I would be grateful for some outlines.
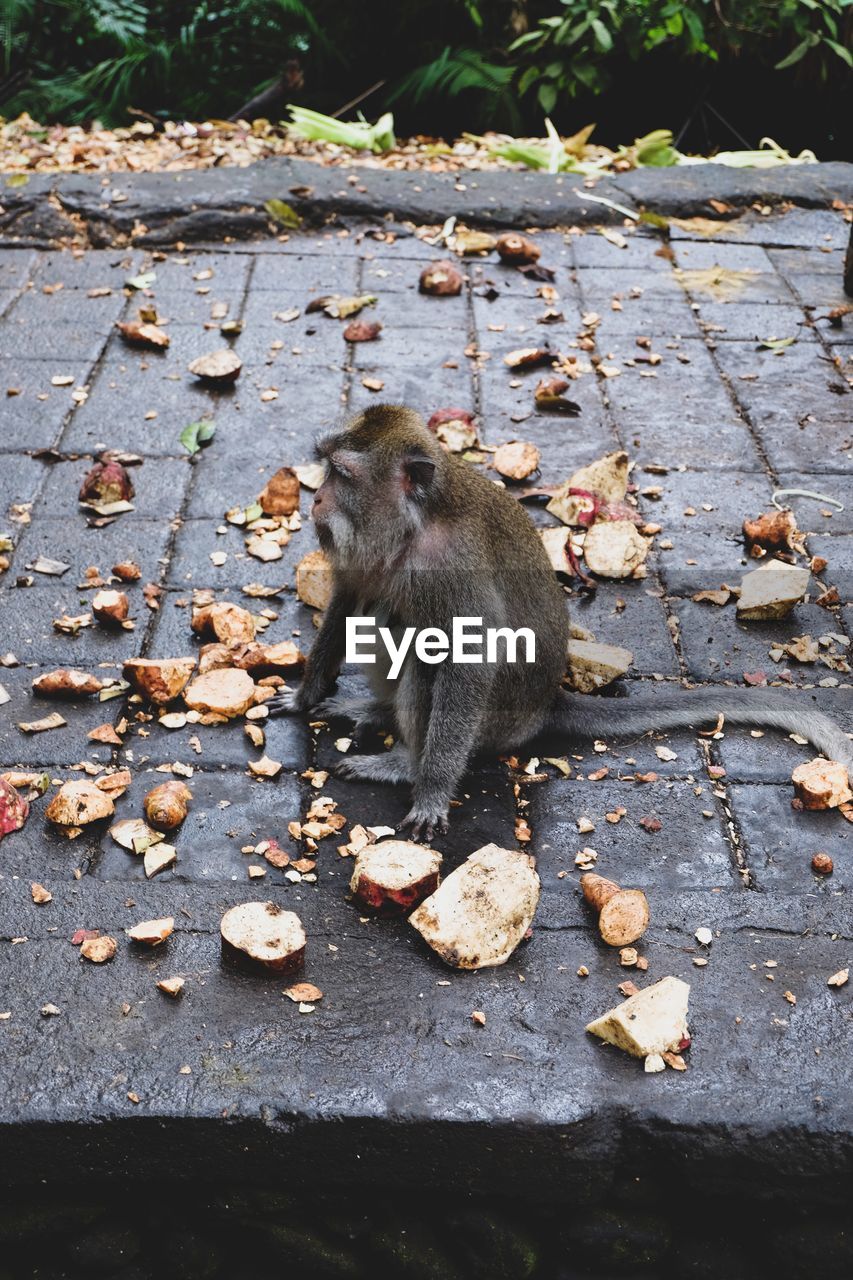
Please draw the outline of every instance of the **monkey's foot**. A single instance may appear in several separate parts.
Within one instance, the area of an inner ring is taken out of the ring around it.
[[[269,716],[279,716],[285,714],[294,714],[303,709],[298,689],[284,689],[265,703]]]
[[[322,718],[343,718],[352,721],[356,729],[381,727],[384,717],[382,705],[369,698],[349,697],[342,695],[332,695],[319,703],[312,709],[312,713]]]
[[[441,809],[436,805],[423,809],[416,806],[401,820],[400,828],[410,828],[410,838],[416,842],[422,840],[429,844],[437,833],[446,835],[448,828],[448,812],[446,808]]]
[[[356,756],[341,761],[334,770],[338,776],[348,779],[394,784],[413,781],[408,751],[398,743],[389,753],[379,755]]]

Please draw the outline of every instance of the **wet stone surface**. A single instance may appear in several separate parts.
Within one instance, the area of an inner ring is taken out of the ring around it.
[[[733,219],[713,240],[681,222],[666,253],[660,237],[625,227],[626,249],[590,229],[540,235],[556,297],[491,257],[463,262],[466,284],[459,298],[425,298],[416,287],[422,264],[447,253],[383,222],[385,241],[340,228],[202,250],[0,251],[0,529],[13,543],[0,584],[0,650],[20,663],[0,670],[0,769],[44,769],[55,783],[125,766],[134,777],[116,816],[139,816],[144,792],[173,775],[157,766],[190,766],[191,814],[174,836],[177,863],[154,878],[99,825],[70,842],[51,828],[37,799],[26,827],[0,845],[0,1014],[1,1180],[101,1178],[135,1160],[161,1169],[180,1148],[183,1173],[208,1177],[213,1157],[250,1184],[298,1167],[305,1185],[486,1186],[520,1199],[562,1201],[587,1193],[599,1206],[582,1222],[513,1227],[517,1275],[644,1274],[689,1262],[671,1203],[626,1204],[612,1171],[652,1169],[705,1192],[831,1202],[853,1153],[849,1099],[850,987],[828,988],[826,978],[853,962],[848,896],[853,829],[840,815],[794,812],[789,771],[813,752],[773,733],[663,734],[627,743],[563,743],[547,748],[572,774],[542,760],[532,781],[496,758],[473,763],[447,837],[435,842],[450,869],[490,840],[512,849],[523,817],[544,887],[532,935],[503,968],[461,975],[443,967],[405,922],[366,918],[347,897],[352,864],[337,852],[353,823],[397,825],[408,807],[407,789],[336,779],[347,723],[264,722],[265,748],[252,747],[243,721],[165,729],[127,698],[52,703],[30,695],[32,678],[58,665],[119,677],[123,658],[198,653],[189,622],[194,589],[274,614],[262,639],[312,645],[315,613],[295,598],[295,565],[315,544],[303,491],[303,527],[271,564],[252,559],[224,511],[251,502],[277,465],[310,461],[314,438],[369,403],[402,400],[426,415],[450,405],[475,411],[483,452],[513,438],[535,443],[542,459],[531,485],[556,485],[596,457],[623,446],[635,462],[632,494],[645,521],[660,525],[644,578],[586,589],[565,579],[572,620],[635,655],[616,698],[670,694],[681,680],[743,688],[759,672],[853,728],[849,669],[853,431],[851,316],[833,329],[823,317],[841,302],[842,212],[802,209]],[[440,1248],[422,1217],[409,1223],[412,1254],[404,1256],[400,1224],[369,1242],[336,1209],[309,1228],[248,1206],[266,1257],[305,1256],[304,1274],[365,1275],[385,1258],[402,1276],[472,1275],[461,1227]],[[749,568],[740,524],[767,509],[775,489],[796,487],[820,496],[791,499],[809,552],[829,562],[787,620],[741,624],[733,606],[693,602],[695,592],[738,582]],[[584,1035],[585,1023],[617,1002],[626,976],[645,983],[671,973],[692,983],[690,1071],[658,1075]],[[283,977],[245,973],[221,957],[220,915],[235,902],[270,899],[301,914],[309,938],[304,976],[325,993],[309,1014],[283,998]],[[592,847],[597,871],[648,892],[647,975],[621,968],[581,900],[575,854]],[[50,1274],[148,1275],[155,1253],[145,1225],[114,1216],[60,1231]],[[60,635],[53,619],[90,610],[84,573],[131,558],[143,578],[127,586],[135,630]],[[299,880],[240,850],[275,835],[294,859],[309,853],[286,830],[320,795],[334,798],[348,825],[318,845],[315,880]],[[102,447],[136,452],[134,509],[97,528],[76,499],[81,479]],[[534,412],[533,391],[543,371],[511,372],[506,352],[546,342],[577,359],[573,418]],[[384,325],[378,342],[347,344],[339,321],[304,310],[314,295],[367,291],[378,299],[363,315]],[[173,342],[164,355],[129,349],[112,326],[143,306],[156,307]],[[229,345],[245,364],[233,389],[205,389],[185,369],[195,356]],[[242,1274],[197,1205],[198,1247],[184,1275]],[[829,636],[838,664],[773,661],[769,651],[801,635]],[[110,932],[120,943],[114,961],[97,968],[68,941],[80,927]],[[130,946],[123,929],[162,914],[176,917],[176,933],[154,952]],[[216,421],[214,440],[191,460],[178,435],[201,416]],[[264,751],[283,766],[275,781],[254,781],[246,767]],[[57,709],[68,725],[27,736],[17,726]],[[122,747],[89,742],[86,733],[104,723],[122,728]],[[807,1246],[768,1210],[767,1240],[788,1229],[790,1257]],[[346,752],[384,751],[382,735],[366,731]],[[823,849],[835,859],[833,876],[815,877],[810,858]],[[179,974],[187,983],[176,1001],[156,989],[157,980]],[[60,578],[30,569],[40,555],[69,564]],[[636,1246],[629,1270],[618,1257],[619,1223]],[[27,1234],[10,1225],[16,1279]],[[553,524],[540,498],[525,504],[537,526]],[[243,594],[250,582],[282,590],[265,600]],[[35,906],[30,882],[45,883],[54,901]],[[144,583],[163,588],[159,610],[144,603]],[[780,354],[758,349],[762,339],[792,337]],[[244,322],[239,337],[220,335],[222,316]],[[144,292],[124,284],[143,270],[155,273]],[[710,949],[694,940],[700,925],[715,931]],[[815,603],[833,585],[839,605]],[[563,319],[539,323],[548,306]]]

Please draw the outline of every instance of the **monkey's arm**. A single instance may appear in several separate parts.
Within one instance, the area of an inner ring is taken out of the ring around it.
[[[462,667],[446,662],[438,670],[432,689],[432,699],[426,730],[419,753],[412,751],[413,773],[412,807],[400,825],[410,827],[413,839],[431,840],[435,831],[446,832],[450,802],[480,737],[481,716],[488,703],[490,676],[487,667]]]
[[[333,685],[344,657],[345,649],[345,621],[352,608],[352,600],[348,592],[336,589],[326,610],[322,624],[307,659],[302,680],[297,688],[284,691],[266,703],[270,715],[277,715],[308,710],[325,697]]]
[[[853,769],[853,745],[838,725],[808,702],[806,694],[765,689],[739,690],[725,687],[718,690],[677,688],[669,696],[650,698],[602,698],[559,692],[547,728],[582,738],[631,737],[653,730],[667,730],[713,723],[721,713],[729,724],[775,728],[807,738],[824,755]]]

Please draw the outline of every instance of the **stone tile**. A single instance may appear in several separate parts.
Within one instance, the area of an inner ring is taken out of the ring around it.
[[[7,532],[6,522],[8,518],[10,509],[14,505],[31,503],[35,498],[44,480],[47,469],[44,464],[23,454],[8,454],[0,456],[0,524],[3,524],[3,532]],[[15,536],[19,536],[20,526],[14,525]]]
[[[724,260],[726,270],[739,272],[743,271],[763,273],[772,272],[773,265],[765,249],[757,245],[728,243],[721,249],[715,241],[679,240],[674,245],[677,267],[686,270],[704,270],[720,266]]]
[[[814,343],[818,335],[806,322],[805,313],[799,306],[767,302],[724,302],[702,301],[699,305],[699,322],[710,342],[717,343],[733,340],[755,344],[770,338],[796,338],[798,343]]]
[[[32,681],[50,667],[22,667],[0,669],[0,683],[11,699],[0,707],[0,770],[19,767],[27,769],[45,765],[51,768],[67,769],[70,765],[83,760],[110,764],[113,749],[106,745],[88,741],[86,736],[89,731],[105,723],[115,724],[124,712],[124,699],[120,697],[101,702],[95,697],[60,699],[36,695],[32,689]],[[18,728],[19,722],[33,722],[48,716],[56,711],[68,722],[64,728],[37,733],[25,733]],[[83,668],[102,678],[119,678],[120,672],[113,668],[99,670],[96,663],[85,662]],[[56,665],[71,666],[75,658],[69,655]]]
[[[647,473],[638,467],[632,475],[639,488],[640,508],[647,520],[660,524],[663,532],[655,539],[661,574],[669,592],[686,595],[711,587],[717,588],[723,580],[737,586],[743,574],[756,564],[746,558],[742,532],[743,521],[769,509],[773,485],[761,473],[705,471],[671,471],[662,476]],[[660,489],[660,496],[653,500],[644,493]],[[660,548],[660,542],[672,541],[672,548]]]
[[[791,806],[791,786],[763,785],[735,785],[731,790],[733,812],[744,840],[746,863],[759,890],[814,896],[818,904],[839,893],[849,892],[851,887],[850,850],[853,845],[853,828],[835,813],[796,812]],[[811,869],[812,855],[819,851],[830,853],[835,868],[831,876],[816,876]]]
[[[205,449],[198,455],[192,468],[192,482],[186,513],[190,517],[222,520],[225,511],[235,507],[244,507],[255,501],[272,474],[284,465],[298,465],[312,461],[311,442],[299,440],[290,450],[286,442],[276,441],[276,452],[270,451],[260,456],[257,449],[245,445],[241,448],[233,447],[225,450]],[[302,488],[300,499],[300,508],[304,521],[308,518],[313,498],[312,491]]]
[[[731,786],[736,783],[773,783],[784,787],[789,808],[793,793],[790,781],[792,770],[815,754],[811,746],[796,743],[780,731],[765,729],[763,738],[755,739],[749,729],[726,726],[722,740],[715,741],[715,750],[727,772],[726,785]],[[813,708],[830,717],[847,733],[853,733],[853,688],[850,676],[839,676],[842,684],[835,688],[817,688],[816,682],[831,672],[822,664],[808,665],[800,675],[808,687],[781,691],[789,697],[794,708],[801,708],[804,715]]]
[[[32,277],[33,271],[39,259],[39,255],[31,249],[17,249],[9,247],[4,249],[3,255],[0,259],[0,288],[16,291],[24,287]]]
[[[167,574],[168,586],[185,593],[195,587],[238,588],[250,582],[259,582],[267,586],[282,586],[294,583],[294,570],[300,559],[317,545],[310,530],[305,529],[292,535],[279,560],[263,562],[249,555],[246,550],[244,535],[236,527],[223,524],[221,516],[216,520],[187,520],[177,532]],[[209,556],[216,552],[225,552],[228,558],[222,566],[215,566]],[[218,527],[227,530],[222,534],[217,534]]]
[[[84,359],[73,360],[61,359],[46,361],[24,358],[2,360],[0,375],[5,391],[0,401],[0,452],[50,448],[58,443],[66,422],[76,410],[72,395],[75,388],[86,384],[91,365]],[[55,377],[72,377],[74,382],[66,386],[54,386],[51,380]]]
[[[525,371],[514,371],[507,368],[497,353],[481,372],[479,379],[482,408],[482,427],[486,443],[497,444],[513,439],[529,439],[540,449],[542,456],[542,476],[547,483],[556,483],[566,478],[579,467],[596,457],[618,447],[618,440],[606,415],[597,378],[591,372],[571,381],[564,397],[580,406],[580,412],[576,417],[537,412],[535,406],[535,389],[541,378],[553,375],[547,367]],[[502,348],[504,353],[512,349],[508,344]]]
[[[420,366],[427,372],[438,371],[451,361],[464,368],[469,362],[463,351],[469,344],[467,333],[460,329],[456,330],[440,327],[433,329],[397,328],[384,328],[377,341],[350,344],[353,367],[358,371],[369,370],[383,376],[392,376],[397,366]],[[344,340],[339,336],[342,346]]]
[[[679,620],[682,649],[690,676],[695,680],[728,679],[741,685],[744,672],[751,673],[765,671],[769,679],[773,679],[775,667],[769,656],[770,647],[804,634],[820,635],[832,627],[832,615],[813,604],[799,604],[785,620],[774,622],[738,622],[734,602],[721,608],[688,600],[672,600],[672,607]],[[794,683],[809,683],[809,678],[801,668],[793,671]]]
[[[664,891],[682,888],[708,888],[733,886],[738,877],[720,813],[705,820],[701,811],[716,809],[706,786],[702,795],[695,796],[692,783],[662,780],[646,783],[555,778],[531,790],[530,818],[537,834],[537,847],[543,871],[568,870],[561,892],[571,891],[580,874],[574,867],[575,854],[585,846],[597,850],[596,872],[627,886]],[[648,833],[639,823],[642,817],[659,818],[662,830]],[[622,806],[628,811],[618,824],[607,823],[604,815]],[[576,821],[585,816],[595,823],[595,831],[579,834]]]
[[[277,309],[285,310],[293,306],[304,308],[312,298],[334,293],[349,296],[358,292],[359,264],[354,255],[299,254],[273,255],[256,255],[251,282],[251,292],[254,297],[267,293],[274,296]]]
[[[115,249],[111,250],[91,250],[79,255],[62,250],[49,250],[33,255],[33,269],[28,274],[35,289],[40,291],[46,286],[51,287],[61,282],[63,291],[107,287],[120,291],[128,278],[133,276],[143,269],[144,254],[136,250]]]
[[[170,534],[169,526],[161,521],[138,518],[135,514],[126,514],[103,528],[90,528],[82,511],[73,519],[44,515],[25,528],[18,542],[10,573],[25,574],[27,565],[40,555],[68,563],[71,568],[59,579],[36,574],[34,591],[53,590],[73,595],[78,584],[83,582],[86,568],[94,564],[106,575],[114,564],[127,560],[135,560],[143,570],[142,582],[158,580]],[[127,588],[132,594],[140,589],[131,583]]]
[[[626,647],[635,654],[634,670],[646,674],[675,675],[679,673],[659,587],[651,576],[641,582],[601,583],[594,593],[578,593],[567,603],[571,622],[593,633],[599,642]]]
[[[624,248],[614,244],[603,235],[592,229],[571,238],[576,265],[580,271],[590,268],[627,269],[633,272],[638,269],[671,272],[672,268],[669,259],[659,251],[664,243],[659,236],[638,231],[633,233],[624,228],[619,231],[628,242]]]
[[[134,488],[134,513],[123,514],[116,523],[133,523],[139,519],[168,521],[178,514],[195,471],[189,455],[179,458],[149,458],[142,465],[128,468]],[[79,504],[78,497],[81,483],[94,464],[95,458],[92,454],[71,459],[64,459],[42,468],[46,476],[33,517],[35,522],[44,517],[72,516],[82,519],[93,516],[93,512]]]
[[[242,285],[236,284],[230,285],[212,280],[208,284],[192,287],[163,287],[157,282],[150,289],[132,294],[127,303],[124,320],[137,320],[140,306],[156,306],[158,315],[167,323],[167,329],[174,325],[202,324],[212,320],[212,311],[216,303],[225,303],[228,308],[228,316],[235,319],[239,318],[244,294]],[[217,326],[211,330],[211,350],[217,346]]]
[[[436,409],[447,407],[474,408],[474,399],[471,370],[463,356],[457,369],[438,368],[423,370],[419,364],[389,369],[380,365],[361,368],[353,379],[349,402],[349,411],[354,414],[374,403],[406,404],[428,419]],[[385,383],[379,393],[363,386],[363,378],[376,379]]]
[[[317,894],[317,885],[290,886],[283,871],[270,867],[262,883],[248,881],[248,863],[262,861],[241,853],[241,846],[275,836],[294,857],[300,857],[301,846],[291,840],[287,833],[287,823],[303,814],[299,785],[293,772],[283,772],[273,781],[258,782],[242,772],[224,769],[196,772],[186,782],[193,794],[187,819],[171,837],[178,855],[176,864],[158,875],[162,883],[233,883],[245,897],[241,900],[266,899],[274,885],[277,899],[286,906],[291,895]],[[145,880],[142,858],[119,847],[105,831],[92,874],[102,880]],[[155,771],[153,756],[147,768],[137,770],[132,786],[116,804],[116,820],[140,814],[145,793],[173,775]],[[165,761],[174,759],[174,745],[166,744]]]
[[[15,589],[7,573],[7,586],[0,588],[0,607],[3,611],[3,652],[12,651],[22,663],[35,663],[52,667],[68,666],[87,667],[94,663],[118,663],[140,652],[148,619],[139,591],[131,592],[131,616],[138,623],[134,631],[107,630],[97,625],[83,629],[75,636],[57,633],[52,620],[64,614],[78,616],[89,611],[89,600],[85,594],[76,589],[71,570],[68,575],[68,584],[42,585],[27,589]]]

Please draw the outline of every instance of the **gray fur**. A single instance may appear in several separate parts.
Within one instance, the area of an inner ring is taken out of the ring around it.
[[[851,764],[851,745],[836,724],[814,709],[769,690],[680,690],[669,699],[599,699],[567,694],[561,689],[569,630],[565,598],[540,539],[519,503],[486,477],[443,450],[415,412],[399,406],[374,406],[359,415],[346,430],[321,441],[317,453],[328,461],[329,473],[315,497],[314,516],[320,540],[334,567],[334,592],[299,686],[267,704],[273,714],[315,708],[322,713],[352,715],[359,724],[390,721],[399,743],[391,754],[348,758],[340,767],[345,776],[392,782],[412,779],[414,803],[403,823],[416,838],[446,829],[450,801],[472,754],[517,749],[549,729],[582,737],[620,737],[714,721],[721,712],[733,724],[765,725],[808,736],[828,756]],[[367,667],[376,699],[368,704],[328,697],[343,659],[345,618],[352,615],[371,616],[392,629],[438,627],[450,635],[454,616],[481,617],[483,628],[532,628],[536,638],[536,662],[466,665],[421,663],[411,651],[396,682],[389,679],[387,663]]]

